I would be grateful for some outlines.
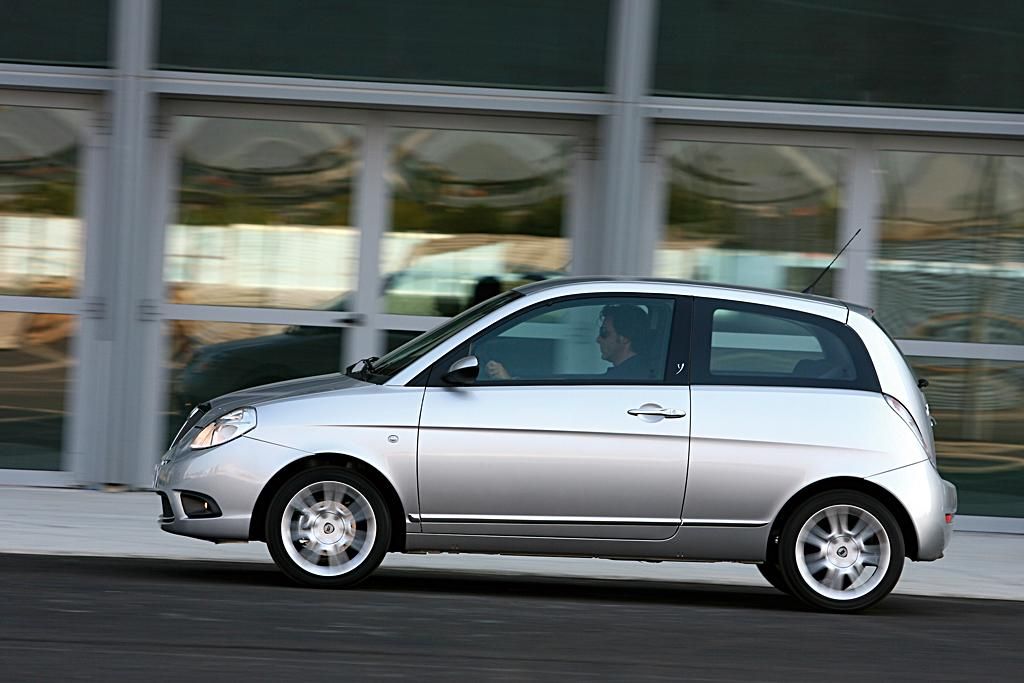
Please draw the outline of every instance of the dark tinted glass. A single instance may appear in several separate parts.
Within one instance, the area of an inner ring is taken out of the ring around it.
[[[878,390],[878,381],[863,345],[847,327],[838,322],[802,313],[758,305],[700,300],[697,304],[694,383],[709,384],[821,387]]]
[[[75,375],[72,345],[78,323],[77,316],[55,314],[1,311],[0,316],[0,469],[59,470],[67,415],[66,397],[70,394]]]
[[[2,20],[0,24],[0,61],[105,67],[109,65],[108,30],[111,9],[109,0],[6,0],[2,5]]]
[[[656,93],[712,97],[1024,111],[1024,42],[1020,38],[1024,23],[1024,4],[1009,0],[969,3],[948,0],[805,0],[670,0],[661,2],[654,86]]]
[[[158,63],[160,68],[392,81],[599,91],[604,90],[608,0],[504,0],[500,3],[471,0],[347,0],[308,0],[299,5],[283,0],[178,0],[160,3],[161,24]]]

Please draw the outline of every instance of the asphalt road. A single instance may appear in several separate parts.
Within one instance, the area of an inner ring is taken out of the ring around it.
[[[0,555],[0,679],[5,681],[74,680],[218,681],[243,679],[305,681],[400,678],[442,680],[612,679],[617,680],[805,680],[826,678],[831,681],[1017,679],[1024,664],[1024,603],[892,596],[871,612],[860,615],[827,615],[805,611],[772,589],[644,582],[548,580],[401,569],[381,570],[361,586],[347,591],[316,591],[293,587],[271,566],[254,564]]]

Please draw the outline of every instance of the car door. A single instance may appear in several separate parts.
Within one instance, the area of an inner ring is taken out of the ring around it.
[[[854,333],[844,324],[846,309],[839,305],[821,307],[818,315],[766,305],[697,297],[693,316],[691,395],[695,419],[691,436],[691,457],[683,518],[686,527],[766,527],[789,497],[808,484],[831,475],[856,472],[860,463],[873,462],[872,435],[863,433],[864,417],[886,410],[867,351]]]
[[[424,532],[508,536],[626,539],[667,539],[679,526],[687,469],[690,411],[688,381],[690,299],[639,295],[573,297],[554,300],[517,313],[510,321],[500,323],[438,362],[427,386],[421,415],[418,457],[420,516]],[[440,378],[453,361],[469,353],[477,355],[482,370],[477,382],[469,386],[450,386]],[[609,316],[621,317],[630,337],[617,328],[609,334]],[[623,361],[621,351],[625,343],[635,352]]]

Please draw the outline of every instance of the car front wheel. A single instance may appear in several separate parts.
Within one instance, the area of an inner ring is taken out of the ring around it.
[[[902,533],[894,515],[875,498],[854,490],[841,490],[817,495],[799,506],[785,523],[780,542],[779,559],[782,576],[792,595],[814,608],[842,612],[862,610],[873,605],[889,594],[899,580],[904,563],[905,549]]]
[[[346,587],[363,580],[379,565],[387,551],[390,538],[390,518],[383,498],[371,482],[354,471],[338,467],[322,467],[301,472],[285,483],[271,500],[266,521],[266,539],[271,556],[280,569],[296,582],[315,587]]]

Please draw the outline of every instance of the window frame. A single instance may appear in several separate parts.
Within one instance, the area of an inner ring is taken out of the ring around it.
[[[495,322],[447,352],[423,373],[426,387],[454,389],[502,387],[543,386],[571,387],[592,386],[676,386],[688,384],[690,371],[689,352],[689,329],[692,315],[691,304],[693,298],[671,294],[646,292],[594,292],[592,293],[565,295],[541,301],[519,310]],[[452,363],[466,355],[465,349],[502,326],[538,310],[567,301],[584,301],[588,299],[658,299],[671,302],[673,306],[672,318],[668,326],[669,338],[666,350],[664,374],[660,380],[628,380],[619,378],[607,379],[591,378],[570,382],[553,379],[523,379],[495,380],[463,386],[457,386],[445,382],[442,378]],[[683,372],[678,375],[672,373],[672,360],[681,354],[687,358]]]
[[[775,306],[711,298],[698,297],[695,303],[691,331],[691,341],[692,385],[840,389],[865,391],[880,393],[881,387],[871,358],[863,342],[855,332],[844,323],[813,314]],[[710,372],[714,313],[719,310],[727,310],[774,317],[798,323],[813,325],[835,335],[846,348],[857,372],[856,378],[849,380],[806,377],[775,377],[746,375],[716,376]]]

